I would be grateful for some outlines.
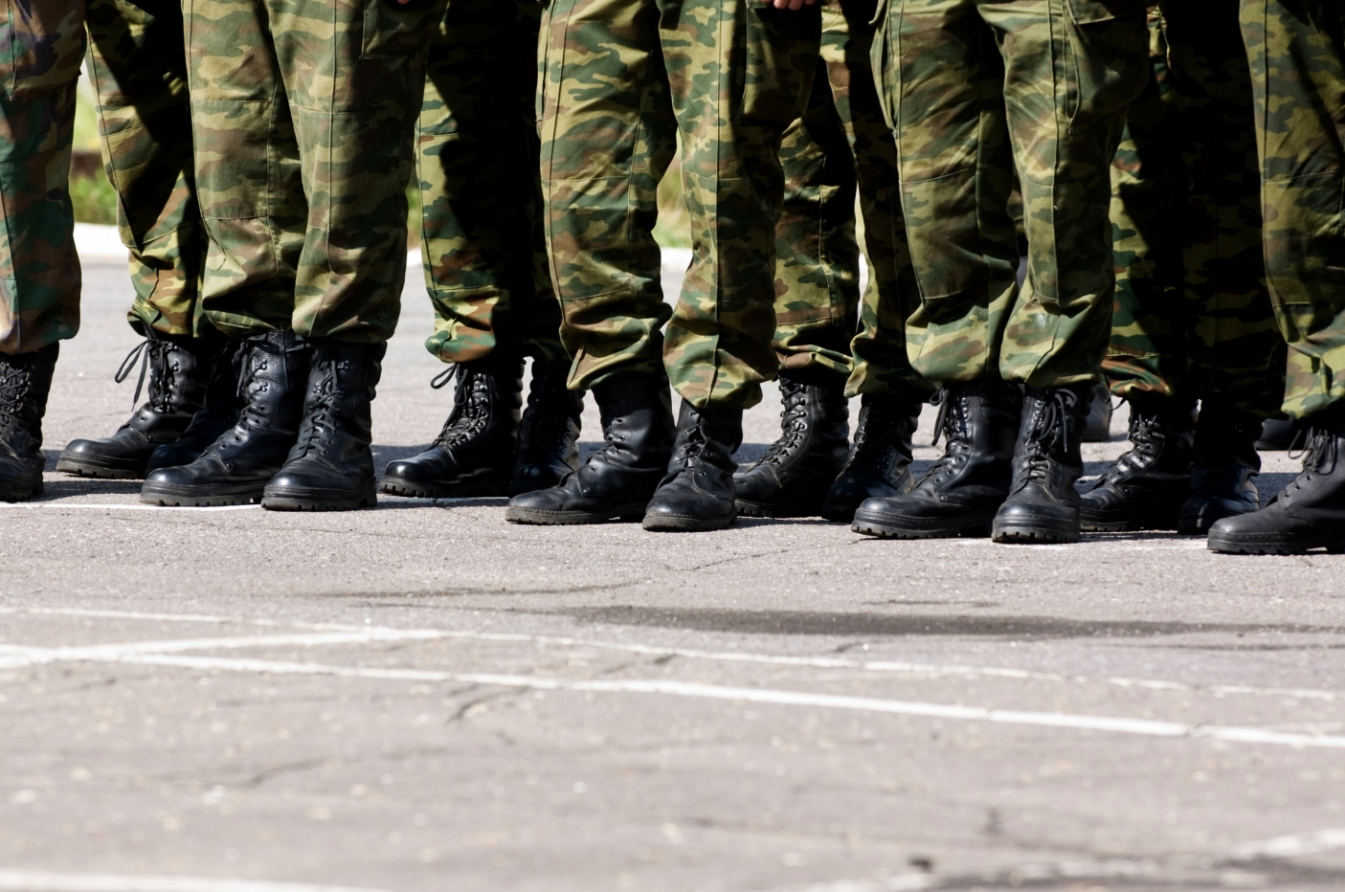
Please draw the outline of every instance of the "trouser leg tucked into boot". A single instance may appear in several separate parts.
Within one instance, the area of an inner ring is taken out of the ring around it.
[[[719,530],[731,526],[737,515],[733,473],[738,467],[732,456],[742,441],[742,410],[713,407],[699,410],[684,400],[681,406],[676,439],[667,472],[650,501],[643,520],[644,529],[654,531],[684,532]]]
[[[189,464],[201,455],[213,442],[237,423],[245,401],[238,386],[242,375],[246,340],[236,338],[227,340],[211,359],[211,372],[206,386],[203,406],[195,413],[187,427],[175,441],[157,446],[147,460],[145,468],[146,475],[158,469]]]
[[[1080,496],[1074,484],[1082,474],[1080,443],[1086,419],[1091,388],[1056,387],[1041,389],[1029,388],[1025,394],[1019,435],[1015,450],[1013,484],[1009,495],[994,517],[992,538],[997,542],[1027,543],[1038,542],[1076,542],[1080,537]]]
[[[46,461],[42,451],[42,424],[59,349],[59,342],[36,351],[19,354],[0,354],[0,501],[11,502],[23,501],[44,492],[42,472]]]
[[[868,499],[889,498],[905,494],[915,484],[909,469],[912,458],[913,439],[923,402],[916,398],[885,394],[865,394],[862,400],[852,448],[840,473],[827,492],[821,513],[827,520],[851,523],[859,506]]]
[[[868,499],[855,511],[853,531],[886,538],[932,538],[987,534],[995,514],[1008,495],[1013,475],[1013,458],[1022,401],[1021,388],[997,379],[947,383],[940,396],[939,431],[946,441],[945,452],[905,494]]]
[[[578,442],[583,404],[583,396],[566,388],[570,367],[569,360],[549,362],[534,360],[527,404],[519,428],[518,445],[513,464],[508,494],[513,496],[559,485],[563,478],[578,467]]]
[[[1195,433],[1192,476],[1190,494],[1181,507],[1178,522],[1178,532],[1183,535],[1203,535],[1220,519],[1256,511],[1261,506],[1256,480],[1262,464],[1254,444],[1261,431],[1261,421],[1249,414],[1227,408],[1214,401],[1207,400],[1202,403]]]
[[[662,372],[655,374],[619,374],[594,386],[591,391],[600,411],[605,447],[585,460],[557,486],[514,496],[510,501],[505,520],[517,523],[560,525],[640,520],[667,468],[675,437],[667,378]]]
[[[311,363],[298,438],[282,468],[265,487],[261,507],[273,510],[343,511],[376,506],[377,481],[372,452],[371,407],[381,375],[381,362],[386,352],[386,343],[367,344],[342,342],[333,338],[312,339]]]
[[[1236,554],[1301,554],[1320,548],[1332,553],[1345,553],[1345,423],[1317,419],[1307,421],[1307,449],[1301,474],[1260,510],[1218,520],[1209,528],[1208,549],[1218,552]]]
[[[845,464],[849,443],[847,400],[844,395],[845,376],[834,372],[820,371],[809,374],[781,373],[779,383],[783,407],[780,437],[754,465],[734,475],[737,510],[741,515],[771,517],[799,517],[819,515],[831,486]]]
[[[297,439],[304,406],[304,389],[308,380],[309,352],[306,344],[291,331],[272,331],[244,338],[240,348],[241,377],[238,386],[243,404],[237,422],[209,445],[200,456],[187,465],[163,468],[149,474],[142,489],[141,500],[153,504],[177,506],[201,506],[243,504],[260,500],[267,482],[281,469]]]
[[[522,383],[522,358],[493,355],[485,359],[458,364],[453,374],[456,379],[454,406],[440,433],[429,449],[418,455],[388,464],[380,489],[385,493],[424,498],[450,498],[500,496],[507,494],[518,436]]]
[[[1081,498],[1080,516],[1082,529],[1088,531],[1177,530],[1179,510],[1191,491],[1192,407],[1168,398],[1136,394],[1130,398],[1129,450],[1114,462]]]
[[[134,370],[137,359],[144,358],[134,400],[138,398],[148,376],[148,399],[119,430],[107,438],[74,440],[63,450],[57,465],[58,471],[99,478],[138,478],[144,476],[150,457],[157,447],[175,442],[186,431],[194,416],[203,406],[218,338],[208,340],[158,334],[151,330],[147,338],[129,355],[115,377],[119,384]]]

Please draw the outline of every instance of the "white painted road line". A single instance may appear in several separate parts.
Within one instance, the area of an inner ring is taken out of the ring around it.
[[[112,662],[214,671],[247,672],[286,675],[323,675],[361,679],[456,683],[551,691],[646,694],[764,704],[791,707],[811,707],[969,721],[1172,738],[1208,739],[1234,743],[1345,749],[1345,736],[1317,735],[1279,732],[1251,727],[1196,725],[1176,722],[1051,712],[1020,711],[762,688],[746,688],[661,680],[583,680],[483,673],[457,673],[440,671],[351,667],[337,665],[226,658],[126,654]]]
[[[1239,846],[1232,850],[1232,857],[1238,860],[1254,860],[1260,858],[1287,858],[1308,855],[1345,848],[1345,828],[1334,828],[1306,834],[1283,836]]]
[[[236,879],[218,879],[194,877],[130,875],[95,873],[72,873],[31,870],[0,870],[0,890],[16,892],[380,892],[376,890],[338,886]]]

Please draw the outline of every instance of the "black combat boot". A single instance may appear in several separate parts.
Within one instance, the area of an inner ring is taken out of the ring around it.
[[[208,446],[237,423],[245,401],[241,393],[239,384],[242,373],[242,359],[246,352],[244,339],[230,339],[216,351],[211,363],[211,370],[205,393],[204,406],[196,412],[186,430],[173,442],[157,446],[148,458],[145,470],[146,475],[158,469],[189,464],[201,455]]]
[[[1110,392],[1106,384],[1096,384],[1090,394],[1090,400],[1087,411],[1085,427],[1081,436],[1082,442],[1108,442],[1110,438],[1110,430],[1113,412]]]
[[[1129,437],[1131,449],[1118,458],[1082,497],[1080,510],[1081,528],[1086,531],[1177,530],[1180,509],[1190,493],[1192,444],[1192,408],[1175,402],[1169,398],[1136,393],[1130,397]]]
[[[128,355],[115,377],[117,383],[124,382],[143,356],[139,381],[133,400],[137,401],[148,372],[148,399],[111,437],[99,439],[78,439],[69,443],[60,455],[56,470],[88,477],[113,479],[140,478],[144,476],[150,456],[158,446],[173,443],[183,434],[194,416],[203,406],[217,341],[159,334],[151,331],[147,338]]]
[[[1207,399],[1202,404],[1195,433],[1190,494],[1180,508],[1177,531],[1183,535],[1205,535],[1213,524],[1220,519],[1256,511],[1261,505],[1255,480],[1262,464],[1254,444],[1261,430],[1261,421],[1249,414],[1225,408]]]
[[[372,452],[371,407],[381,375],[381,362],[386,352],[386,344],[349,343],[326,337],[311,339],[310,370],[298,437],[282,468],[265,486],[261,507],[272,510],[342,511],[376,507],[377,481]]]
[[[549,525],[580,524],[640,520],[668,466],[675,434],[671,411],[668,379],[661,371],[656,374],[619,374],[593,387],[592,392],[598,406],[606,445],[587,459],[557,486],[512,497],[504,517],[510,522]]]
[[[844,394],[845,376],[831,371],[815,371],[808,373],[780,373],[779,385],[783,411],[781,417],[782,435],[754,465],[734,475],[737,511],[741,515],[767,517],[802,517],[819,515],[831,486],[845,465],[849,445],[848,404]]]
[[[1308,425],[1306,437],[1307,448],[1302,473],[1260,510],[1218,520],[1209,528],[1208,547],[1212,551],[1234,554],[1302,554],[1320,547],[1331,553],[1345,553],[1345,424],[1319,419],[1320,427]]]
[[[236,424],[213,441],[198,458],[185,466],[162,468],[149,474],[142,488],[142,502],[171,506],[203,506],[245,504],[259,500],[267,483],[279,472],[295,443],[303,414],[305,386],[308,380],[309,352],[306,344],[292,331],[273,331],[247,337],[242,345],[240,390],[244,403]]]
[[[942,391],[938,428],[946,440],[945,453],[918,480],[912,490],[902,495],[869,499],[856,510],[852,529],[859,533],[888,538],[932,538],[965,535],[987,535],[997,510],[1007,497],[1013,476],[1013,460],[1023,395],[1018,386],[996,378],[946,384]]]
[[[507,494],[512,496],[556,486],[578,466],[578,445],[583,407],[583,396],[566,388],[571,363],[568,359],[552,362],[534,360],[527,404],[519,427],[518,444]]]
[[[424,498],[457,498],[507,495],[518,439],[523,359],[493,355],[485,359],[457,364],[452,374],[457,379],[453,408],[441,431],[428,450],[410,458],[394,461],[387,466],[380,488],[383,493]]]
[[[854,436],[854,444],[839,475],[828,491],[821,513],[828,520],[848,523],[853,521],[856,510],[865,500],[895,497],[909,492],[914,483],[909,467],[912,457],[912,439],[918,423],[922,401],[914,398],[885,394],[864,394]]]
[[[1263,422],[1259,437],[1255,444],[1255,448],[1260,452],[1271,451],[1287,451],[1295,448],[1295,441],[1304,433],[1304,429],[1296,419],[1288,418],[1281,419],[1268,419]]]
[[[1080,495],[1074,485],[1082,474],[1081,439],[1086,422],[1091,387],[1054,387],[1042,389],[1028,388],[1024,399],[1021,426],[1014,457],[1013,485],[1010,494],[995,516],[992,537],[995,542],[1021,543],[1044,542],[1077,542],[1080,537]]]
[[[43,474],[45,459],[42,449],[42,424],[59,349],[59,342],[36,351],[14,355],[0,354],[0,501],[19,502],[44,493]]]
[[[719,530],[731,526],[737,515],[733,472],[738,468],[732,456],[742,442],[742,410],[719,408],[697,409],[684,399],[681,406],[676,438],[667,473],[649,502],[643,521],[644,529],[652,531],[685,532]]]

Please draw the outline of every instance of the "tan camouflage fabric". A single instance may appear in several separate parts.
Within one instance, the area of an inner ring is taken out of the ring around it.
[[[1103,368],[1111,391],[1122,398],[1142,392],[1184,400],[1210,400],[1259,417],[1277,416],[1283,396],[1285,356],[1266,286],[1262,251],[1259,169],[1255,145],[1251,81],[1235,7],[1169,3],[1165,14],[1150,12],[1152,78],[1142,97],[1130,107],[1124,138],[1113,165],[1113,250],[1118,273],[1112,336]]]
[[[922,306],[908,321],[915,370],[935,381],[966,381],[994,374],[1038,388],[1096,381],[1109,333],[1114,287],[1109,216],[1110,171],[1127,109],[1149,78],[1144,0],[889,0],[874,55],[887,117],[897,136],[903,207]],[[1020,177],[1028,255],[1028,278],[1021,291],[1015,283],[1018,254],[1013,221],[1008,210],[1015,167]]]
[[[805,111],[816,67],[820,29],[819,9],[778,10],[750,0],[551,0],[543,23],[541,115],[542,171],[549,255],[563,314],[562,341],[574,359],[570,387],[583,390],[615,373],[654,369],[664,359],[675,390],[692,405],[748,408],[760,400],[760,383],[775,376],[779,364],[770,343],[774,332],[775,228],[782,202],[783,178],[778,157],[783,131]],[[690,215],[693,256],[676,309],[664,305],[659,282],[660,251],[653,237],[657,184],[680,145],[683,191]]]
[[[451,0],[430,46],[425,91],[417,133],[417,170],[423,214],[422,243],[426,284],[435,312],[435,331],[426,342],[427,349],[446,363],[483,359],[499,348],[549,361],[565,357],[559,338],[560,308],[551,285],[541,218],[540,149],[536,123],[537,53],[541,8],[534,0]]]
[[[0,3],[0,220],[0,352],[11,354],[31,352],[75,335],[79,327],[80,270],[73,237],[73,213],[68,187],[77,80],[85,47],[84,0],[5,0]]]
[[[895,141],[883,117],[870,63],[877,0],[841,0],[823,7],[821,51],[807,112],[785,132],[779,159],[785,175],[784,208],[777,226],[776,331],[773,343],[783,369],[825,368],[849,376],[848,394],[923,391],[927,386],[912,370],[907,354],[904,320],[919,305],[899,203]],[[862,326],[856,334],[860,309],[860,245],[855,226],[857,196],[863,227],[863,249],[871,273],[862,301]]]
[[[387,341],[396,326],[406,266],[407,189],[414,164],[414,132],[422,102],[427,46],[445,11],[444,0],[421,0],[406,6],[383,0],[184,0],[197,192],[210,242],[201,297],[208,321],[231,337],[268,330],[292,330],[303,336],[371,343]]]
[[[1310,418],[1330,410],[1339,414],[1345,404],[1345,208],[1341,207],[1345,186],[1345,7],[1336,0],[1241,0],[1241,28],[1250,63],[1255,104],[1256,140],[1262,165],[1265,261],[1272,301],[1289,354],[1284,411],[1293,418]]]
[[[134,327],[176,336],[198,333],[205,320],[198,301],[208,243],[200,218],[192,164],[192,138],[181,0],[88,0],[89,74],[97,94],[102,148],[107,176],[119,195],[118,228],[130,255],[130,273],[136,296],[129,318]]]

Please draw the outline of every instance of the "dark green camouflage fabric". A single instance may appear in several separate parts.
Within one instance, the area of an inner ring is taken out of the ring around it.
[[[417,167],[423,212],[422,241],[427,286],[436,314],[435,330],[426,343],[427,350],[448,363],[483,359],[499,347],[551,361],[565,356],[559,337],[560,309],[550,282],[541,217],[538,139],[536,121],[537,47],[541,8],[534,0],[449,0],[447,12],[429,49],[425,94],[419,121]]]
[[[231,337],[268,330],[292,330],[301,335],[370,343],[388,340],[396,326],[406,268],[407,189],[414,164],[414,134],[424,89],[426,50],[445,9],[445,0],[420,0],[405,7],[387,0],[184,0],[198,196],[210,241],[201,301],[209,321]]]
[[[1289,350],[1284,412],[1295,418],[1307,418],[1331,409],[1339,413],[1345,400],[1345,209],[1341,206],[1345,188],[1345,7],[1337,0],[1241,0],[1241,28],[1250,63],[1255,104],[1256,138],[1262,165],[1265,259],[1269,286],[1281,332]]]
[[[136,295],[129,319],[138,330],[151,328],[163,334],[186,335],[198,332],[205,319],[198,302],[207,246],[193,177],[192,140],[181,0],[88,0],[89,74],[97,93],[103,154],[108,178],[119,194],[118,223],[122,241],[129,249],[131,277]]]
[[[1110,169],[1128,106],[1147,82],[1147,37],[1142,0],[889,0],[880,38],[873,46],[887,117],[897,135],[904,212],[922,306],[908,321],[914,368],[934,381],[965,381],[995,374],[1039,388],[1096,381],[1110,329],[1114,284],[1109,216]],[[1028,280],[1021,290],[1016,286],[1017,240],[1009,205],[1015,167],[1020,178],[1028,256]]]
[[[904,319],[919,305],[899,205],[895,143],[883,117],[869,62],[877,0],[841,0],[823,7],[821,55],[806,113],[785,132],[780,157],[785,179],[783,210],[777,227],[776,326],[774,344],[783,369],[824,368],[849,375],[849,394],[900,392],[924,388],[907,357]],[[854,225],[857,195],[870,276],[863,298],[862,329],[856,334],[860,305],[860,246]]]
[[[7,0],[0,4],[0,214],[3,219],[0,247],[0,352],[11,354],[31,352],[75,335],[79,326],[80,270],[73,237],[73,212],[68,187],[77,80],[85,47],[84,0]]]
[[[749,407],[760,400],[760,383],[775,376],[779,364],[770,343],[774,332],[775,228],[782,202],[783,178],[778,157],[783,131],[804,112],[816,67],[820,26],[819,9],[777,10],[750,0],[551,0],[543,26],[542,171],[551,272],[563,307],[562,341],[575,360],[570,386],[582,390],[615,373],[654,369],[663,360],[677,393],[696,406]],[[680,142],[683,193],[690,213],[693,256],[676,309],[664,305],[659,280],[660,252],[652,234],[656,216],[656,188]]]
[[[1150,15],[1152,79],[1142,98],[1131,106],[1125,135],[1113,166],[1114,253],[1118,275],[1112,338],[1103,369],[1113,394],[1124,397],[1143,392],[1187,400],[1211,400],[1260,417],[1277,415],[1283,395],[1285,355],[1266,288],[1261,242],[1261,210],[1250,76],[1233,5],[1212,9],[1171,2],[1165,15]]]

